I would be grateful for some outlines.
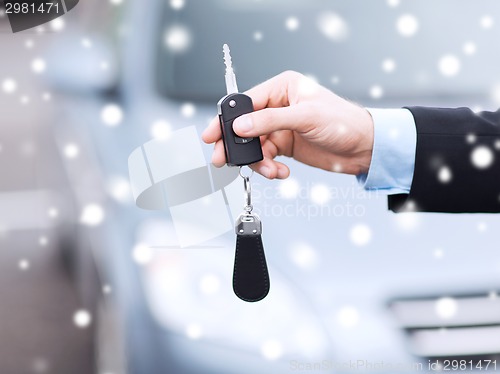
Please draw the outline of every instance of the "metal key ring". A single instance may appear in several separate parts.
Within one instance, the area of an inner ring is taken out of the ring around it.
[[[251,178],[254,174],[254,170],[253,170],[249,168],[251,171],[250,175],[246,176],[242,174],[242,172],[243,166],[241,166],[239,170],[239,174],[243,179],[247,178]]]
[[[244,179],[244,185],[246,196],[246,207],[250,208],[250,211],[252,206],[251,201],[251,186],[250,181],[248,176],[245,176]]]

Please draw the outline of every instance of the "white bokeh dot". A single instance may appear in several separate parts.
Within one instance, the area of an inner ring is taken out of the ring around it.
[[[106,186],[106,190],[109,195],[116,201],[123,204],[131,202],[132,196],[130,184],[129,179],[122,176],[115,175],[117,176],[111,176],[107,181]]]
[[[338,311],[336,316],[337,322],[341,327],[346,328],[351,328],[357,326],[359,322],[359,313],[357,309],[351,306],[344,306]]]
[[[50,207],[47,212],[47,214],[50,218],[54,219],[58,217],[59,216],[59,212],[57,208],[54,207]]]
[[[112,291],[112,287],[108,284],[106,284],[102,286],[102,292],[105,294],[110,294]]]
[[[390,7],[395,7],[399,6],[400,2],[400,0],[387,0],[387,5]]]
[[[398,18],[396,25],[397,30],[400,34],[401,35],[405,37],[410,37],[414,36],[417,32],[419,28],[419,24],[418,20],[414,15],[410,14],[404,14]]]
[[[30,268],[30,264],[28,260],[24,259],[21,259],[18,264],[19,269],[24,271],[29,269]]]
[[[161,120],[156,120],[151,126],[151,135],[156,139],[162,141],[168,140],[170,137],[172,133],[172,127],[170,123],[168,121],[160,119]]]
[[[110,0],[111,4],[115,5],[119,5],[123,3],[123,0]]]
[[[33,48],[34,44],[34,41],[31,39],[27,39],[24,44],[27,49],[29,49]]]
[[[142,243],[137,243],[133,249],[132,253],[132,257],[137,264],[141,265],[145,265],[149,263],[153,258],[153,250],[148,246]]]
[[[315,185],[311,187],[310,194],[310,198],[312,202],[319,205],[323,205],[329,202],[331,198],[331,192],[328,186],[327,186],[323,184],[315,184]]]
[[[123,113],[122,109],[119,105],[115,104],[107,104],[102,108],[101,113],[101,121],[106,125],[112,127],[118,126],[122,122],[123,118]]]
[[[489,15],[485,15],[481,17],[480,22],[480,26],[484,29],[489,29],[493,27],[494,23],[494,19]]]
[[[434,248],[433,256],[437,259],[442,259],[444,256],[444,252],[442,248],[436,248],[435,250]]]
[[[261,346],[261,353],[264,358],[270,361],[276,360],[280,358],[283,354],[283,349],[282,345],[279,341],[272,339],[265,341]]]
[[[80,328],[86,328],[90,325],[92,321],[92,317],[90,313],[86,310],[81,309],[81,310],[76,311],[73,316],[73,321],[76,326]]]
[[[477,136],[475,134],[471,133],[470,133],[466,135],[466,142],[469,144],[474,144],[477,140]]]
[[[463,50],[464,54],[468,55],[472,55],[476,53],[476,47],[475,43],[471,42],[466,42],[463,47]]]
[[[45,236],[40,236],[38,241],[39,245],[43,247],[47,246],[48,242],[48,238]]]
[[[65,22],[63,18],[61,17],[59,17],[49,22],[50,28],[54,31],[60,31],[64,29],[65,27]]]
[[[486,232],[488,228],[488,226],[486,222],[485,222],[482,221],[477,223],[477,230],[480,232]]]
[[[372,238],[372,231],[370,227],[368,225],[360,223],[353,226],[350,230],[349,236],[352,243],[357,246],[364,246],[370,243],[370,242]]]
[[[456,300],[450,297],[444,297],[437,300],[436,299],[435,306],[435,311],[438,317],[442,319],[449,319],[455,316],[457,312],[458,308],[458,306]]]
[[[319,261],[317,252],[309,245],[305,243],[294,243],[290,251],[290,259],[298,268],[306,270],[311,270],[317,267]]]
[[[479,169],[485,169],[491,166],[494,160],[494,153],[489,147],[485,146],[478,146],[474,148],[471,154],[471,161],[474,166]]]
[[[69,143],[64,146],[63,152],[66,158],[71,159],[72,159],[76,158],[79,154],[79,146],[74,143]]]
[[[496,140],[494,144],[494,146],[496,150],[500,150],[500,140]]]
[[[445,55],[440,58],[438,63],[438,67],[440,72],[443,76],[450,77],[456,76],[459,72],[461,68],[461,64],[459,59],[456,56],[452,55]]]
[[[193,117],[194,116],[196,112],[196,108],[194,104],[189,102],[185,103],[181,106],[181,113],[184,117],[189,118]]]
[[[437,176],[438,179],[441,183],[446,184],[452,181],[453,176],[452,172],[450,168],[446,166],[443,166],[439,168]]]
[[[378,85],[375,85],[371,87],[369,93],[371,98],[375,99],[379,99],[383,97],[384,93],[384,92],[382,87]]]
[[[202,293],[207,295],[211,295],[216,293],[219,291],[220,287],[220,282],[221,284],[219,277],[213,274],[205,274],[200,280],[199,287]]]
[[[178,10],[182,9],[185,5],[185,1],[183,0],[170,0],[170,4],[171,8],[175,10]]]
[[[253,33],[253,37],[255,41],[261,41],[263,38],[263,33],[260,31],[256,31]]]
[[[300,185],[298,181],[295,179],[290,177],[286,179],[279,182],[278,190],[279,190],[280,197],[282,197],[286,199],[295,199],[298,195],[300,191]]]
[[[298,18],[291,16],[293,17],[288,17],[285,22],[285,27],[290,31],[294,31],[298,29],[300,25]]]
[[[189,339],[196,340],[200,339],[203,335],[203,331],[200,325],[199,324],[191,323],[186,327],[185,331],[186,335]]]
[[[10,78],[7,78],[3,80],[2,85],[2,91],[8,94],[14,93],[17,89],[17,83],[14,79]]]
[[[180,25],[174,25],[167,29],[164,36],[164,40],[165,44],[169,51],[176,53],[180,53],[184,52],[188,50],[191,44],[191,34],[188,29],[184,26]]]
[[[86,37],[85,37],[81,39],[81,45],[85,48],[90,49],[88,48],[92,48],[93,44],[92,40],[90,38]]]
[[[91,226],[96,226],[101,224],[105,218],[105,214],[104,209],[100,205],[95,203],[91,203],[83,207],[80,217],[80,223],[84,225]]]
[[[345,40],[348,36],[349,32],[348,26],[346,22],[339,14],[332,12],[325,12],[320,14],[318,18],[317,23],[319,29],[325,37],[336,42]]]
[[[382,61],[382,70],[387,73],[391,73],[395,70],[396,66],[396,64],[394,60],[390,58],[387,58]]]
[[[38,74],[43,73],[46,69],[46,63],[44,59],[40,58],[36,58],[32,61],[31,65],[32,71]]]

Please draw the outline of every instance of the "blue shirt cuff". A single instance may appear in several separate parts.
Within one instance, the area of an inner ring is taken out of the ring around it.
[[[388,195],[402,193],[409,193],[412,183],[415,164],[415,157],[417,136],[415,121],[410,111],[406,109],[367,109],[372,117],[374,125],[374,140],[371,163],[367,174],[362,174],[357,176],[358,182],[367,190],[376,190],[381,193]]]

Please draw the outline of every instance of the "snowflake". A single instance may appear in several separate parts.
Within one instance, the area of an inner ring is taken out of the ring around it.
[[[290,253],[290,257],[293,263],[298,267],[305,270],[310,270],[314,268],[318,265],[318,256],[316,251],[312,247],[305,243],[297,243],[292,246]]]
[[[458,306],[456,300],[450,297],[445,297],[438,299],[435,303],[435,311],[438,316],[442,319],[449,319],[455,316],[457,312],[458,308]]]
[[[57,32],[63,30],[65,26],[65,22],[63,18],[59,17],[51,21],[49,24],[52,30]]]
[[[313,186],[312,187],[310,193],[310,198],[312,202],[319,205],[323,205],[329,202],[331,198],[331,194],[330,189],[325,185],[321,184],[317,184]]]
[[[466,42],[463,47],[463,52],[467,55],[472,55],[476,53],[476,47],[475,43],[471,42]]]
[[[474,144],[477,140],[477,136],[475,134],[471,133],[469,134],[467,134],[466,138],[466,142],[469,144]]]
[[[18,265],[20,270],[28,270],[30,266],[29,260],[23,259],[19,261]]]
[[[59,216],[59,212],[57,208],[53,207],[52,207],[48,209],[47,214],[50,218],[57,218]]]
[[[80,223],[89,226],[96,226],[102,223],[105,217],[105,213],[103,208],[99,205],[94,203],[90,203],[84,207],[80,216]]]
[[[64,155],[69,159],[73,159],[77,157],[79,153],[79,147],[74,143],[69,143],[65,145],[63,151]]]
[[[164,120],[156,120],[151,126],[151,135],[156,139],[162,141],[168,140],[170,138],[172,131],[172,127],[170,123],[168,121]]]
[[[81,39],[81,43],[84,48],[91,48],[93,45],[92,40],[87,37],[85,37]]]
[[[494,21],[492,17],[488,15],[484,15],[480,20],[480,24],[483,29],[490,29],[494,25]]]
[[[395,70],[396,66],[395,60],[388,58],[382,62],[382,70],[387,73],[391,73]]]
[[[38,242],[40,246],[47,246],[48,242],[48,238],[45,236],[40,236]]]
[[[203,294],[210,295],[215,293],[219,290],[220,286],[220,278],[213,274],[206,274],[200,279],[199,286],[200,289]]]
[[[287,199],[294,199],[299,195],[300,189],[300,185],[298,181],[293,178],[289,178],[287,179],[279,182],[278,191],[279,189],[280,197]]]
[[[255,31],[253,35],[254,40],[257,41],[261,41],[263,37],[263,35],[261,31]]]
[[[406,37],[410,37],[414,36],[417,32],[419,28],[419,23],[417,19],[414,15],[408,14],[404,14],[398,18],[396,25],[398,31],[402,36]]]
[[[165,44],[170,51],[175,53],[179,53],[184,52],[190,48],[191,42],[191,35],[188,29],[181,25],[174,25],[165,31],[164,40]]]
[[[359,322],[359,314],[358,310],[354,307],[350,306],[344,306],[338,311],[337,316],[337,320],[338,324],[344,328],[351,328],[356,326]]]
[[[485,169],[491,166],[494,160],[494,153],[489,147],[485,146],[478,146],[471,152],[471,161],[474,166],[479,169]]]
[[[192,323],[187,326],[185,331],[186,335],[189,339],[196,340],[202,337],[203,333],[202,329],[200,325],[195,323]]]
[[[135,262],[141,265],[145,265],[149,263],[153,258],[153,252],[151,248],[144,244],[140,243],[134,247],[132,252],[132,256]]]
[[[433,254],[436,259],[440,259],[443,258],[444,254],[444,252],[441,248],[437,248],[435,249]]]
[[[46,61],[41,58],[35,58],[32,62],[31,67],[33,71],[37,74],[43,73],[46,69]]]
[[[351,228],[350,233],[350,239],[353,244],[357,246],[364,246],[368,244],[371,240],[372,238],[372,231],[371,229],[368,225],[364,224],[356,224]]]
[[[184,103],[181,107],[181,113],[184,117],[189,118],[193,117],[194,116],[196,112],[196,108],[194,104],[187,102],[189,103]]]
[[[104,124],[109,126],[112,127],[117,126],[122,123],[123,117],[123,112],[121,107],[116,104],[106,104],[101,111],[101,119]]]
[[[86,328],[90,325],[92,321],[92,317],[90,313],[86,310],[81,309],[75,312],[73,316],[73,321],[76,326],[80,328]]]
[[[442,166],[438,171],[438,176],[437,174],[438,179],[441,183],[446,184],[450,182],[452,180],[453,176],[452,172],[450,168],[446,166]]]
[[[369,93],[371,98],[378,100],[379,99],[383,97],[384,92],[382,87],[378,85],[375,85],[371,87]]]
[[[170,0],[170,5],[174,10],[178,10],[182,9],[185,5],[185,1],[183,0]]]
[[[456,76],[459,73],[461,66],[460,60],[455,56],[453,55],[446,55],[442,57],[441,57],[438,63],[439,70],[443,76],[450,77]]]
[[[330,12],[326,12],[321,14],[318,18],[318,26],[321,32],[328,38],[336,42],[345,40],[348,36],[348,25],[342,17],[336,13]]]
[[[298,18],[292,16],[292,17],[287,18],[285,22],[285,27],[290,31],[295,31],[299,28],[300,24]]]
[[[280,358],[283,354],[283,347],[282,345],[279,341],[272,339],[264,342],[261,346],[261,353],[264,358],[270,361],[276,360]]]

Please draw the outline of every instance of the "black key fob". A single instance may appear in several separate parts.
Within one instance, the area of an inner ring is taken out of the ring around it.
[[[222,98],[218,103],[218,112],[225,152],[226,157],[226,161],[229,166],[243,166],[255,163],[263,159],[260,137],[250,138],[244,138],[237,136],[233,130],[233,121],[240,116],[254,111],[252,100],[249,96],[239,93],[233,93]]]

